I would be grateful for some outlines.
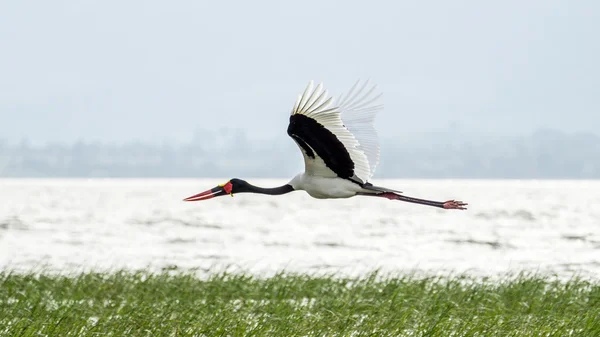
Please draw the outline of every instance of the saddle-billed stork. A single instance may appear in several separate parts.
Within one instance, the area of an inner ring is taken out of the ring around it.
[[[447,209],[457,209],[464,210],[468,204],[461,201],[451,200],[442,202],[415,198],[402,195],[400,191],[372,185],[369,181],[374,173],[379,160],[380,153],[377,133],[373,125],[375,115],[383,109],[383,105],[375,105],[376,100],[383,94],[373,95],[376,85],[366,92],[368,81],[359,87],[360,80],[355,83],[346,96],[342,95],[336,105],[320,83],[313,91],[313,81],[309,83],[303,94],[299,96],[292,109],[287,132],[299,147],[304,157],[305,171],[297,175],[286,184],[278,187],[266,188],[255,186],[242,179],[234,178],[207,191],[188,197],[183,201],[198,201],[226,195],[233,195],[237,193],[255,193],[271,195],[280,195],[299,190],[303,190],[316,199],[338,198],[347,198],[357,196],[372,196],[432,206]]]

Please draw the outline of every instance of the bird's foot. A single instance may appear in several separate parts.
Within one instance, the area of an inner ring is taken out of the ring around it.
[[[449,200],[445,202],[444,201],[443,208],[446,209],[455,209],[466,210],[467,203],[463,203],[462,201]]]

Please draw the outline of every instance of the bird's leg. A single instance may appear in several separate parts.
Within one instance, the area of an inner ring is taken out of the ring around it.
[[[421,199],[406,196],[390,192],[384,192],[376,195],[370,194],[372,195],[386,198],[390,200],[397,200],[414,203],[432,206],[447,209],[456,209],[465,210],[468,204],[461,201],[450,200],[443,202]]]

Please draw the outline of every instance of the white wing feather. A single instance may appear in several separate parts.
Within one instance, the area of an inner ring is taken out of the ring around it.
[[[346,96],[341,98],[337,108],[342,112],[342,118],[347,129],[352,133],[359,143],[359,150],[365,153],[370,167],[368,179],[372,178],[380,159],[380,146],[377,132],[374,126],[374,121],[376,116],[379,111],[383,110],[383,104],[376,105],[376,101],[384,94],[382,93],[372,95],[378,87],[374,84],[368,92],[364,92],[370,81],[365,82],[357,92],[352,95],[360,82],[360,80],[355,83]]]
[[[366,82],[355,94],[354,92],[359,82],[354,85],[346,97],[336,106],[332,107],[333,97],[327,97],[327,91],[322,91],[323,85],[319,84],[314,91],[312,80],[308,85],[303,94],[298,97],[292,110],[291,114],[302,114],[314,119],[334,134],[347,149],[354,164],[354,173],[364,184],[372,177],[379,160],[379,145],[376,131],[373,126],[375,115],[383,106],[371,104],[382,95],[380,94],[373,98],[368,97],[375,90],[375,86],[365,94],[362,93],[368,82]],[[306,173],[327,177],[336,177],[335,173],[325,165],[324,161],[316,155],[314,159],[308,157],[304,150],[300,147],[304,157]]]

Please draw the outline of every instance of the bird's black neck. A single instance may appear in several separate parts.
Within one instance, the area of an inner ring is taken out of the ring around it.
[[[260,194],[273,195],[280,195],[292,192],[294,189],[291,185],[287,184],[278,187],[270,188],[266,188],[255,186],[251,184],[247,183],[247,192]]]

